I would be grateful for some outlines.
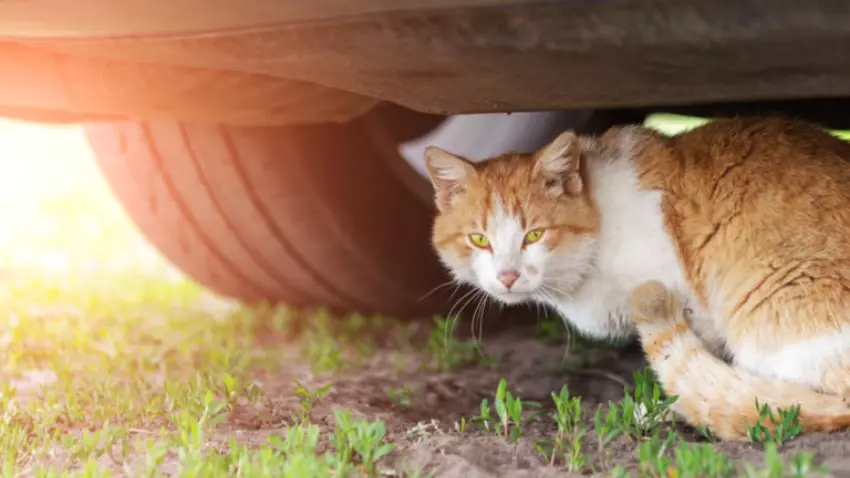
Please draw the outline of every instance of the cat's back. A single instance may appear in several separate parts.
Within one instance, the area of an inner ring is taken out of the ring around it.
[[[652,176],[655,188],[664,189],[665,221],[692,283],[705,301],[718,294],[730,308],[723,313],[727,318],[747,311],[754,312],[762,301],[756,298],[804,295],[824,299],[810,313],[825,315],[827,310],[850,309],[850,297],[843,293],[850,284],[850,144],[809,123],[779,118],[747,118],[718,120],[678,136],[662,140],[664,154],[656,154],[652,170],[667,172]]]
[[[806,229],[817,236],[817,228],[847,227],[846,233],[850,233],[850,144],[811,123],[780,117],[721,119],[669,139],[667,145],[666,164],[654,165],[672,172],[664,176],[662,188],[670,192],[671,199],[685,199],[704,214],[710,214],[715,222],[728,215],[730,221],[739,216],[753,226],[773,224],[780,220],[785,227],[796,228],[795,237],[806,236]]]
[[[811,123],[783,118],[766,117],[762,118],[734,118],[717,120],[683,134],[671,138],[669,145],[680,165],[682,186],[698,192],[700,185],[709,186],[715,195],[722,191],[758,194],[770,191],[784,191],[789,194],[805,193],[817,196],[828,192],[832,194],[850,187],[850,144]]]

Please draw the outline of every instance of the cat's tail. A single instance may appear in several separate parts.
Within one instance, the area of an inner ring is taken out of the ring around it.
[[[637,287],[630,297],[632,318],[639,331],[645,355],[657,375],[666,394],[679,396],[673,407],[675,411],[693,425],[707,427],[718,439],[739,440],[747,437],[747,428],[759,422],[772,431],[774,427],[770,419],[760,419],[755,401],[769,405],[778,421],[777,408],[788,410],[798,404],[800,408],[799,420],[804,432],[829,431],[850,428],[850,400],[841,396],[822,393],[804,385],[780,380],[758,377],[728,364],[715,356],[689,327],[679,297],[657,282],[650,282]]]

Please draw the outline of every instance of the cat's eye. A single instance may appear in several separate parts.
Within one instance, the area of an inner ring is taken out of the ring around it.
[[[528,232],[525,236],[524,240],[524,244],[528,245],[537,242],[543,235],[544,230],[540,229],[536,229]]]
[[[476,247],[484,249],[489,247],[489,239],[483,235],[477,233],[473,233],[468,236],[471,243]]]

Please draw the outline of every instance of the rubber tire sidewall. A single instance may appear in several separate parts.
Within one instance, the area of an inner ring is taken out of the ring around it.
[[[386,160],[387,145],[377,145],[358,120],[344,125],[269,127],[237,127],[176,123],[108,123],[87,125],[85,129],[100,166],[113,191],[141,232],[175,265],[198,282],[219,293],[251,302],[280,302],[301,307],[327,307],[335,310],[410,316],[444,311],[447,300],[440,292],[428,293],[448,279],[429,244],[434,207],[409,189]]]

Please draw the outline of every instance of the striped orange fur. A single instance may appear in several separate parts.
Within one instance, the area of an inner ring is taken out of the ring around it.
[[[747,425],[754,425],[759,419],[755,399],[772,407],[786,409],[799,404],[801,411],[799,416],[804,432],[833,431],[850,426],[850,405],[847,398],[839,395],[819,392],[808,386],[755,376],[716,357],[688,325],[679,296],[657,282],[648,282],[636,288],[630,299],[633,321],[637,326],[647,359],[656,373],[667,395],[679,395],[673,409],[693,425],[708,426],[714,435],[722,439],[743,439],[747,437]],[[763,425],[771,429],[772,423],[763,420]]]

